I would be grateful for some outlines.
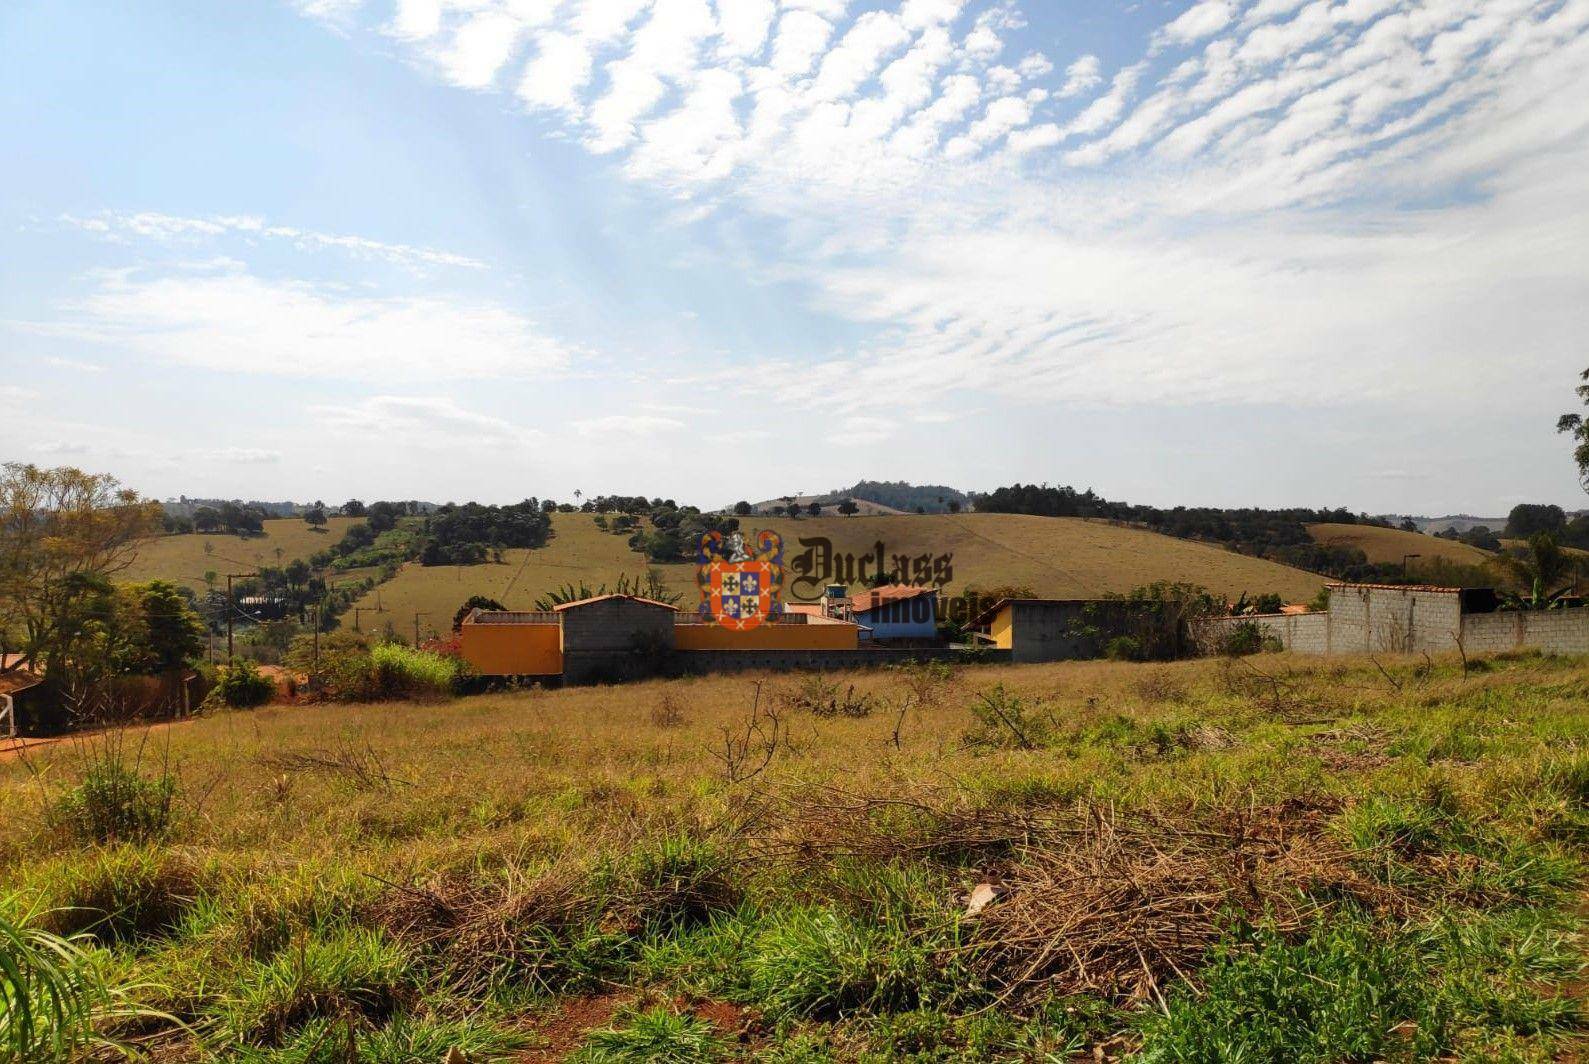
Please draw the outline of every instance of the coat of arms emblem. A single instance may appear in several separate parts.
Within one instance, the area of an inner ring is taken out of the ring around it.
[[[781,537],[775,532],[763,531],[752,533],[752,543],[747,547],[745,537],[737,531],[727,534],[713,531],[702,535],[698,557],[697,580],[701,593],[700,615],[732,630],[750,630],[782,612],[781,594],[784,575]]]

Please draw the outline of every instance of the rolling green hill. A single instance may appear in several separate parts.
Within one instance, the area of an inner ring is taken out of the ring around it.
[[[1320,576],[1210,546],[1136,529],[1087,520],[989,514],[746,519],[744,529],[768,528],[784,537],[786,565],[805,549],[800,541],[827,538],[835,552],[862,555],[882,541],[888,554],[952,555],[953,579],[946,589],[953,595],[973,586],[1025,585],[1041,596],[1085,598],[1124,592],[1155,581],[1190,581],[1231,597],[1276,592],[1289,601],[1311,600],[1325,581]],[[640,576],[653,567],[690,608],[695,602],[694,566],[686,564],[651,566],[627,545],[627,537],[600,532],[589,514],[555,514],[553,538],[544,549],[504,551],[504,563],[459,567],[406,565],[397,577],[361,599],[358,606],[385,611],[362,619],[365,628],[390,620],[397,631],[411,631],[416,610],[421,613],[421,631],[444,630],[458,606],[473,594],[488,595],[511,609],[530,609],[536,598],[563,584],[613,585],[620,575]]]
[[[204,591],[204,572],[213,571],[220,575],[223,586],[225,574],[251,571],[261,566],[280,566],[310,555],[338,541],[355,518],[332,517],[322,531],[316,531],[300,518],[269,519],[263,522],[263,535],[244,537],[224,533],[165,535],[151,538],[141,545],[131,566],[115,578],[127,582],[161,579]]]

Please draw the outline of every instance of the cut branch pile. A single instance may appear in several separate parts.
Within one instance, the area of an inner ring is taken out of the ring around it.
[[[783,816],[760,819],[776,828],[749,839],[757,856],[813,862],[848,857],[879,861],[933,861],[951,872],[972,875],[996,888],[997,899],[969,918],[964,957],[1005,1003],[1030,1004],[1054,994],[1090,992],[1117,999],[1152,998],[1167,979],[1194,977],[1210,948],[1237,920],[1266,920],[1280,932],[1302,931],[1315,916],[1345,901],[1381,911],[1406,912],[1410,899],[1353,869],[1352,854],[1326,827],[1337,806],[1324,800],[1171,816],[1127,813],[1092,805],[1034,811],[938,806],[926,800],[864,797],[826,788],[783,799]]]

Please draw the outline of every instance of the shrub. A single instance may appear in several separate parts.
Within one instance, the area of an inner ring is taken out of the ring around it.
[[[972,745],[989,745],[1002,748],[1034,749],[1048,740],[1054,729],[1052,714],[1038,715],[1039,707],[1009,692],[1001,684],[986,692],[980,693],[970,709],[978,725],[966,738]]]
[[[1105,646],[1105,655],[1109,660],[1118,661],[1135,661],[1142,660],[1143,656],[1141,643],[1136,637],[1122,635],[1111,638]]]
[[[121,758],[119,750],[113,753],[108,752],[96,756],[84,772],[80,782],[56,799],[49,813],[50,821],[60,829],[84,841],[99,843],[148,840],[162,837],[169,829],[177,784],[175,776],[164,769],[159,776],[147,776]]]
[[[345,653],[324,661],[320,678],[334,698],[350,701],[373,701],[399,699],[443,698],[455,693],[462,677],[462,666],[459,661],[444,655],[391,643],[382,643],[371,648],[368,654]]]
[[[261,674],[258,668],[251,660],[238,659],[219,669],[219,678],[213,694],[225,705],[232,708],[250,708],[266,704],[275,694],[275,685],[269,678]]]
[[[1217,648],[1219,655],[1230,657],[1250,656],[1261,652],[1265,645],[1265,632],[1256,622],[1242,621],[1230,627],[1220,639]]]

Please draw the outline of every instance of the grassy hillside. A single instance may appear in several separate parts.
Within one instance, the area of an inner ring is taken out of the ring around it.
[[[1323,545],[1355,547],[1364,551],[1369,562],[1377,563],[1400,564],[1406,555],[1421,554],[1424,560],[1439,559],[1466,565],[1483,565],[1490,556],[1487,552],[1465,544],[1418,533],[1366,525],[1338,524],[1313,524],[1307,529],[1315,541]],[[1415,559],[1410,565],[1416,574],[1418,563]]]
[[[118,579],[129,581],[162,579],[203,591],[203,573],[212,569],[224,579],[225,572],[249,572],[261,566],[277,567],[308,556],[336,542],[356,518],[330,517],[324,532],[316,532],[300,518],[271,519],[263,522],[264,534],[245,538],[227,534],[190,534],[153,537],[141,546],[133,563]]]
[[[496,695],[437,705],[310,706],[215,714],[121,743],[122,759],[147,776],[170,766],[170,787],[105,787],[107,741],[61,743],[0,763],[0,915],[62,933],[88,932],[96,969],[139,1002],[175,1017],[132,1020],[150,1060],[439,1062],[453,1049],[473,1064],[542,1061],[1169,1061],[1584,1060],[1582,871],[1589,852],[1589,666],[1580,659],[1513,655],[1466,668],[1454,659],[1310,662],[1273,655],[1247,666],[1079,664],[846,674],[831,681],[755,675]],[[746,759],[723,744],[754,720]],[[138,817],[105,815],[115,798],[137,802]],[[831,696],[849,711],[819,716]]]
[[[429,615],[421,618],[421,632],[446,630],[456,609],[472,595],[488,595],[511,609],[530,609],[538,597],[565,584],[596,586],[615,583],[620,576],[643,577],[648,568],[658,568],[674,589],[692,596],[695,588],[693,566],[648,566],[643,556],[628,547],[627,538],[598,530],[591,515],[558,513],[552,516],[553,538],[540,550],[504,550],[504,562],[472,566],[423,566],[411,562],[394,578],[362,598],[356,605],[369,609],[380,607],[385,612],[363,617],[363,628],[380,627],[389,619],[398,631],[411,633],[416,610]]]
[[[1188,580],[1230,596],[1276,592],[1293,602],[1311,599],[1325,581],[1316,575],[1209,546],[1139,530],[1076,519],[967,514],[887,517],[749,518],[742,527],[771,529],[784,537],[786,565],[802,551],[799,540],[827,536],[837,553],[866,554],[881,540],[890,554],[952,554],[955,578],[948,591],[955,594],[972,585],[1022,584],[1047,597],[1087,597],[1119,592],[1160,580]],[[372,622],[379,627],[388,618],[399,631],[411,631],[415,610],[430,614],[421,624],[441,629],[461,603],[474,594],[489,595],[512,609],[528,609],[538,596],[565,583],[613,584],[620,575],[640,576],[649,568],[641,555],[628,549],[627,538],[600,532],[588,514],[556,514],[553,540],[541,550],[504,552],[505,563],[466,567],[423,567],[413,564],[359,602],[362,607],[384,606],[386,614]],[[695,593],[693,565],[655,566],[670,586],[693,605]]]

